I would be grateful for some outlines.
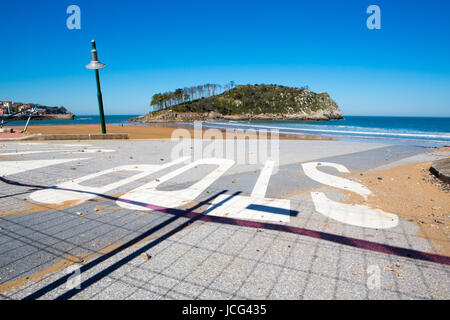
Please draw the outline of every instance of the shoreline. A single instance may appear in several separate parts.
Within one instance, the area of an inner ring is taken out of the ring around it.
[[[128,121],[134,123],[175,123],[195,121],[265,121],[269,122],[278,121],[293,121],[316,122],[323,122],[335,120],[345,120],[344,115],[326,115],[322,114],[313,116],[301,114],[284,115],[276,114],[259,114],[255,115],[245,114],[217,115],[212,117],[209,113],[201,114],[187,112],[185,113],[175,113],[175,116],[167,118],[150,117],[149,114],[129,119]]]
[[[275,121],[250,121],[246,123],[236,123],[233,121],[206,121],[202,123],[202,127],[208,129],[216,129],[222,132],[228,129],[234,130],[235,129],[251,130],[266,129],[270,133],[270,129],[277,129],[282,140],[343,140],[367,143],[377,143],[403,145],[410,145],[431,148],[436,148],[450,146],[450,141],[445,134],[440,140],[437,136],[431,136],[427,138],[428,133],[424,132],[419,135],[414,132],[410,134],[404,133],[399,134],[394,132],[389,132],[365,130],[342,130],[338,128],[329,128],[326,124],[322,127],[313,124],[299,127],[294,126],[270,125]],[[109,119],[107,123],[108,133],[130,133],[130,139],[165,139],[170,138],[171,132],[177,128],[183,128],[189,130],[193,129],[193,122],[127,122],[123,119]],[[28,133],[56,134],[72,134],[76,133],[87,134],[97,134],[101,132],[99,122],[75,123],[65,122],[63,123],[59,121],[54,124],[50,122],[44,123],[30,123]],[[25,125],[24,124],[19,125],[8,126],[18,131]],[[148,128],[163,128],[156,131]],[[336,124],[330,123],[332,127]],[[353,122],[348,125],[354,125]],[[314,121],[317,123],[322,121]]]
[[[164,123],[158,124],[154,123],[149,125],[143,125],[135,126],[133,125],[107,124],[106,129],[108,133],[128,133],[130,140],[149,139],[170,139],[174,131],[178,129],[183,129],[188,130],[192,138],[194,135],[194,128],[188,124],[162,124]],[[100,125],[88,124],[75,124],[73,125],[48,125],[30,126],[27,131],[27,135],[38,134],[97,134],[101,133],[101,129]],[[315,135],[301,135],[297,134],[279,133],[279,140],[319,140],[332,141],[338,139],[331,137],[326,137]],[[223,134],[226,132],[225,129],[213,128],[218,130]],[[212,128],[207,127],[203,127],[203,132]],[[237,139],[246,138],[238,134]],[[272,137],[271,136],[269,131],[268,138]]]
[[[73,114],[45,114],[43,115],[34,115],[31,117],[31,121],[52,121],[56,120],[65,121],[70,121],[75,120],[76,116]],[[21,117],[17,117],[15,121],[26,121],[28,120],[28,116],[19,116]],[[6,120],[8,115],[0,115],[0,120]]]

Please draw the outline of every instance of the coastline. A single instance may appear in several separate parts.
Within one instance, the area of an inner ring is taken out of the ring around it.
[[[74,120],[76,116],[71,113],[67,113],[69,114],[50,114],[38,115],[34,115],[31,117],[31,121],[40,121],[47,120],[51,121],[58,120],[62,120],[67,121]],[[26,121],[28,120],[28,116],[22,116],[16,118],[16,121]],[[0,115],[0,120],[1,120],[7,117],[6,116]]]
[[[193,125],[177,123],[178,124],[171,123],[167,124],[163,123],[150,123],[152,124],[140,125],[135,125],[107,124],[106,127],[108,133],[128,133],[131,140],[146,139],[169,139],[172,137],[172,133],[177,129],[187,129],[192,137],[194,137],[194,130],[192,126]],[[28,135],[35,134],[96,134],[101,133],[100,125],[88,124],[76,124],[72,125],[68,124],[66,125],[60,125],[48,126],[44,125],[34,126],[30,126],[27,131]],[[336,140],[335,138],[316,135],[280,133],[279,138],[281,140]],[[237,137],[238,139],[246,137],[238,134]],[[224,134],[225,129],[218,129]],[[203,131],[210,128],[204,127]],[[268,138],[270,138],[270,133],[268,133]]]
[[[197,113],[191,112],[170,112],[160,115],[154,115],[151,113],[134,118],[129,119],[129,122],[140,122],[149,123],[153,122],[164,123],[171,122],[171,123],[195,121],[320,121],[343,120],[344,116],[339,111],[333,110],[320,110],[310,114],[303,112],[288,114],[260,113],[262,114],[236,114],[224,115],[214,112]]]
[[[203,121],[201,126],[205,129],[216,129],[222,132],[228,129],[235,130],[252,130],[265,129],[269,134],[272,129],[278,130],[281,139],[321,140],[341,140],[368,143],[377,143],[416,146],[430,148],[436,148],[450,146],[450,118],[413,117],[346,116],[344,120],[324,121],[275,121],[271,120],[261,121]],[[134,122],[128,121],[136,115],[106,115],[106,121],[109,133],[128,133],[131,139],[168,139],[175,128],[183,128],[189,130],[193,128],[193,122],[188,121],[182,122],[157,122],[153,121],[147,122]],[[97,134],[101,132],[100,125],[100,119],[98,115],[83,115],[72,121],[31,121],[27,134],[33,133],[50,134]],[[25,125],[25,121],[10,124],[16,131],[20,131]]]
[[[433,147],[450,146],[450,117],[406,117],[354,116],[346,115],[344,120],[319,121],[271,120],[255,120],[247,121],[225,120],[218,121],[214,120],[203,121],[202,127],[221,130],[232,129],[254,130],[263,129],[268,130],[276,129],[283,135],[307,137],[309,139],[335,139],[353,141]],[[138,115],[105,115],[107,125],[117,125],[127,127],[129,131],[142,131],[142,129],[132,129],[132,127],[150,127],[157,126],[183,128],[193,128],[193,121],[165,121],[131,122],[130,120]],[[81,125],[89,125],[98,126],[101,118],[97,115],[82,115],[71,121],[57,120],[30,121],[30,128]],[[25,126],[25,120],[8,125],[19,131]],[[155,138],[154,134],[148,137],[140,132],[138,138]],[[88,133],[99,133],[100,129],[94,130]],[[115,130],[114,132],[125,132]]]

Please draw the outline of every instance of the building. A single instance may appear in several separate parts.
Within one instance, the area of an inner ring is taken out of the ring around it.
[[[0,101],[0,107],[2,110],[2,114],[9,114],[13,113],[12,106],[13,105],[12,101]]]
[[[31,107],[31,105],[27,104],[23,104],[25,105],[22,105],[18,107],[18,111],[21,111],[27,108]]]

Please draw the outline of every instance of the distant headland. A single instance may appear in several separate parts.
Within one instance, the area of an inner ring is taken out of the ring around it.
[[[31,107],[35,107],[37,109],[37,113],[33,114],[32,117],[33,120],[73,120],[75,117],[75,115],[62,106],[57,106],[53,107],[32,103],[27,103],[7,101],[0,101],[0,118],[8,117],[21,111],[26,110]],[[20,114],[17,114],[17,119],[22,119],[26,120],[27,116],[20,117]]]
[[[181,89],[171,92],[154,95],[151,104],[153,111],[145,115],[128,120],[132,122],[173,122],[219,120],[306,120],[314,121],[337,120],[344,118],[335,101],[331,99],[328,93],[315,93],[306,88],[296,88],[277,85],[242,85],[234,86],[234,82],[230,82],[222,93],[215,95],[219,90],[220,86],[212,84]]]

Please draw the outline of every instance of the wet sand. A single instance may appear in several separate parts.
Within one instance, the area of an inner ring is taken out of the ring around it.
[[[128,133],[130,138],[134,140],[141,139],[170,139],[174,130],[181,128],[188,130],[192,138],[194,135],[194,129],[184,126],[179,126],[160,124],[150,124],[146,126],[135,126],[107,125],[105,130],[109,133]],[[97,134],[101,133],[101,129],[100,125],[84,124],[78,125],[65,125],[43,126],[33,126],[29,127],[27,133],[32,134]],[[334,140],[334,139],[326,137],[306,135],[280,134],[279,139],[284,140]],[[220,130],[225,137],[224,130]],[[270,132],[267,137],[270,139]],[[202,132],[205,132],[205,127]]]

